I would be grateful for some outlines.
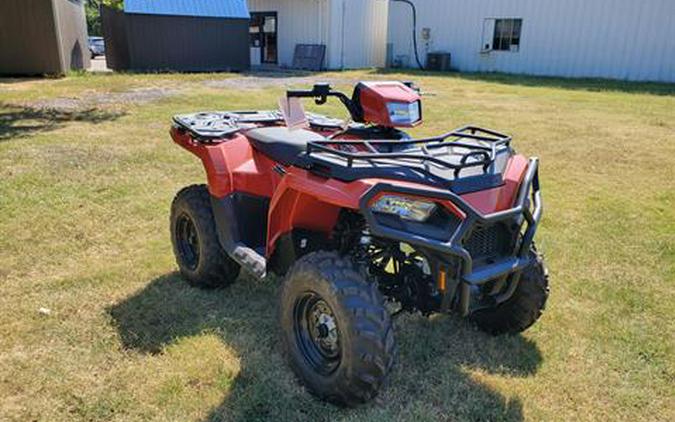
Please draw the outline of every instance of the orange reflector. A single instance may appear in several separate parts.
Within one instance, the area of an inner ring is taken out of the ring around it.
[[[445,271],[441,269],[439,272],[438,281],[438,287],[441,292],[444,292],[446,288],[446,273]]]

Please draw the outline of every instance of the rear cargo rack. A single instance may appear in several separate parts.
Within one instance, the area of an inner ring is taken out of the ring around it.
[[[380,164],[392,164],[409,165],[413,163],[424,166],[416,170],[432,174],[428,164],[431,164],[454,171],[454,177],[458,178],[463,169],[475,167],[482,167],[485,174],[494,161],[499,147],[506,147],[510,145],[511,137],[493,130],[474,126],[464,126],[438,136],[425,138],[405,140],[325,140],[309,142],[307,146],[307,153],[308,157],[322,164],[337,165],[342,165],[348,168],[354,167],[355,162],[362,162],[376,166]],[[345,151],[345,146],[364,146],[368,152]],[[443,155],[455,159],[454,161],[438,158]],[[342,161],[331,160],[327,162],[327,156],[337,158]],[[446,151],[438,151],[442,147]],[[454,149],[449,152],[448,147]],[[454,150],[459,148],[462,152]]]
[[[238,132],[243,128],[252,128],[259,124],[280,124],[283,120],[281,114],[277,111],[208,111],[182,115],[177,115],[173,117],[173,122],[179,127],[189,132],[195,139],[206,142],[225,138]]]
[[[174,116],[173,121],[178,127],[189,132],[193,138],[203,142],[219,141],[243,130],[250,129],[257,127],[282,125],[284,121],[281,112],[277,110],[256,110],[252,111],[208,111]],[[312,128],[318,129],[333,130],[342,128],[343,120],[335,119],[319,114],[307,112],[306,117]]]

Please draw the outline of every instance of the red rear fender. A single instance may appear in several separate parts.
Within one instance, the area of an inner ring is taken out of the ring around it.
[[[171,137],[176,143],[200,158],[204,166],[207,177],[209,191],[214,197],[221,198],[235,191],[270,198],[275,186],[280,181],[280,176],[272,170],[275,163],[264,155],[255,152],[244,135],[238,134],[226,142],[207,144],[195,142],[189,134],[176,128],[171,128]]]

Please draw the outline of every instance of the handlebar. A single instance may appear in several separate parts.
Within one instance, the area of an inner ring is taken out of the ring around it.
[[[328,96],[340,94],[340,93],[332,91],[330,85],[326,83],[322,83],[318,84],[315,84],[311,90],[287,90],[287,97],[314,98],[317,104],[322,104],[326,102]]]
[[[342,92],[332,90],[330,84],[326,83],[319,83],[314,85],[311,90],[288,90],[286,94],[287,98],[313,98],[316,105],[324,105],[327,101],[328,97],[337,97],[348,110],[353,121],[361,121],[360,106]]]

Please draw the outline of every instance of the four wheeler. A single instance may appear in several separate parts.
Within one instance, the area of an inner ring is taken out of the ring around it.
[[[292,369],[313,394],[338,404],[352,406],[371,400],[390,374],[396,354],[391,312],[456,313],[471,319],[479,328],[493,334],[516,333],[525,330],[540,317],[548,296],[547,270],[532,241],[542,212],[537,159],[515,154],[509,135],[470,125],[434,137],[413,139],[399,128],[418,126],[422,120],[421,94],[408,82],[359,82],[350,97],[321,83],[306,91],[288,91],[279,111],[208,112],[175,116],[171,134],[174,141],[203,160],[208,184],[188,186],[177,194],[171,208],[171,238],[181,275],[192,285],[213,288],[233,283],[242,269],[262,278],[271,271],[284,276],[280,291],[279,308],[282,342]],[[349,111],[350,123],[302,111],[299,98],[312,98],[320,105],[332,96],[340,100]]]

